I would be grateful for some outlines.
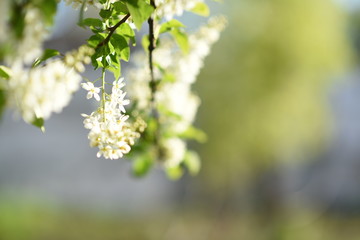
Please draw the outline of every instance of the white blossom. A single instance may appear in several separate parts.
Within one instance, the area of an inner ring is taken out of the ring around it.
[[[80,9],[84,3],[86,3],[86,7],[89,6],[94,6],[94,5],[95,4],[96,7],[97,5],[94,3],[98,2],[97,1],[91,0],[64,0],[65,4],[71,6],[75,9]]]
[[[102,5],[98,0],[64,0],[65,4],[68,5],[72,6],[74,9],[78,9],[81,8],[84,3],[86,4],[85,6],[85,10],[86,10],[88,6],[93,6],[100,9],[101,8],[103,7],[103,3]],[[119,0],[108,0],[107,2],[108,4],[113,3]]]
[[[87,99],[89,99],[93,97],[96,99],[94,100],[100,101],[100,97],[98,93],[100,92],[100,88],[93,86],[95,85],[91,82],[86,82],[88,83],[83,83],[81,84],[82,88],[88,91],[87,95]]]
[[[29,69],[24,67],[21,62],[15,62],[11,69],[13,74],[8,82],[8,88],[10,99],[10,103],[18,108],[22,115],[25,121],[31,123],[37,118],[48,119],[53,112],[59,113],[70,101],[72,94],[77,90],[82,77],[71,68],[67,67],[62,61],[54,61],[49,63],[44,67],[33,68]]]
[[[9,93],[9,104],[18,109],[25,121],[31,123],[37,118],[42,118],[45,120],[49,118],[53,112],[57,113],[61,112],[64,107],[68,105],[74,92],[78,90],[80,83],[81,77],[75,65],[83,64],[92,52],[88,47],[81,46],[78,50],[74,50],[65,54],[64,61],[59,59],[53,60],[48,60],[45,64],[35,67],[28,67],[26,62],[21,59],[16,58],[10,66],[11,72],[11,76],[7,84],[7,89]],[[66,60],[71,58],[74,60],[71,64]]]
[[[160,17],[164,17],[167,21],[175,17],[173,16],[182,16],[184,11],[188,11],[192,9],[196,6],[196,4],[200,2],[200,3],[204,1],[202,0],[156,0],[155,2],[157,7],[156,10],[156,14]]]
[[[177,167],[184,160],[186,152],[186,143],[182,140],[179,138],[169,138],[162,141],[161,146],[164,151],[164,156],[165,160],[164,165],[167,168]]]
[[[188,54],[183,54],[173,43],[162,40],[161,45],[154,50],[154,62],[162,67],[166,73],[172,75],[174,79],[173,81],[161,82],[155,94],[156,105],[160,108],[170,112],[179,118],[170,118],[164,113],[161,120],[171,133],[176,134],[181,134],[187,130],[193,123],[198,108],[200,104],[200,99],[191,90],[191,86],[195,81],[203,65],[204,58],[209,54],[211,45],[216,42],[219,36],[219,32],[224,28],[225,23],[225,19],[221,17],[209,19],[208,24],[202,27],[195,33],[189,36],[189,40],[190,50]],[[128,88],[129,93],[137,103],[137,107],[144,110],[149,109],[151,92],[149,85],[150,80],[147,59],[145,54],[141,53],[137,53],[133,58],[138,64],[126,74],[130,80]],[[166,151],[164,167],[177,166],[184,158],[186,143],[180,139],[175,137],[161,143],[162,148]],[[154,68],[155,72],[155,79],[162,79],[164,74],[157,69],[159,68]],[[177,4],[175,0],[173,4]]]
[[[126,113],[125,106],[129,104],[129,100],[125,98],[126,93],[121,89],[124,87],[123,78],[113,82],[112,92],[110,96],[106,96],[105,101],[97,110],[89,115],[83,114],[84,120],[84,127],[90,130],[88,137],[89,138],[91,147],[98,147],[97,157],[103,156],[104,158],[113,160],[121,158],[131,150],[131,145],[134,145],[136,139],[140,137],[140,133],[126,120],[130,117],[124,113]]]
[[[29,65],[37,58],[42,54],[42,46],[44,42],[48,36],[48,32],[44,23],[42,15],[39,9],[30,6],[25,10],[24,25],[23,36],[21,40],[16,41],[16,46],[15,51],[11,54],[7,56],[6,61],[9,65],[17,61],[21,61],[25,64]]]

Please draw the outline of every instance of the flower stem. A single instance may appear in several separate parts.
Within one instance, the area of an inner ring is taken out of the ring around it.
[[[106,83],[105,80],[105,68],[102,68],[102,95],[101,105],[102,105],[103,118],[104,122],[106,121],[105,112],[105,103],[106,99],[105,84]]]

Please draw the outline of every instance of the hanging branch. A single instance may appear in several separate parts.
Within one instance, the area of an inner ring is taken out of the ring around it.
[[[151,102],[153,106],[155,100],[156,84],[156,80],[154,76],[153,61],[153,52],[155,49],[156,45],[155,45],[154,26],[154,19],[151,15],[149,19],[148,18],[149,30],[149,44],[148,48],[149,52],[149,65],[151,80],[150,84],[151,88]],[[156,6],[154,0],[150,0],[150,4],[156,9]]]
[[[148,48],[149,54],[148,59],[149,63],[150,75],[151,80],[150,83],[151,93],[151,97],[150,101],[152,114],[158,126],[156,128],[154,136],[154,146],[158,149],[157,153],[158,157],[162,154],[160,154],[159,143],[160,136],[159,125],[159,114],[156,108],[155,103],[155,96],[157,88],[157,82],[154,75],[153,53],[156,47],[156,41],[154,31],[154,20],[153,16],[150,16],[148,20],[149,28],[149,44]],[[155,10],[156,8],[155,2],[154,0],[150,0],[150,4]]]

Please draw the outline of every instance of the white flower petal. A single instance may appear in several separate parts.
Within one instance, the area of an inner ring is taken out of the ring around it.
[[[89,91],[87,94],[86,98],[88,99],[92,98],[93,94],[93,93]]]
[[[100,101],[100,97],[99,94],[95,93],[93,95],[96,101]]]

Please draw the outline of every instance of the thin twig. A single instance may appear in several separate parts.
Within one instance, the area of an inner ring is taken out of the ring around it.
[[[115,25],[109,28],[108,27],[109,32],[108,36],[101,42],[96,46],[96,49],[105,45],[109,42],[111,37],[118,27],[125,22],[126,22],[126,21],[130,16],[130,14],[128,14],[123,18]]]

